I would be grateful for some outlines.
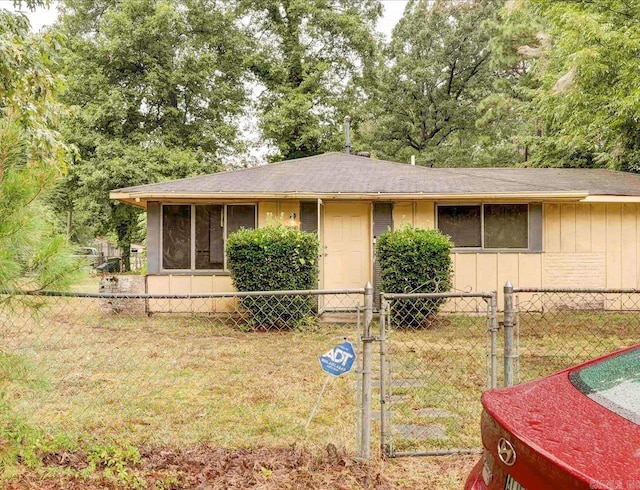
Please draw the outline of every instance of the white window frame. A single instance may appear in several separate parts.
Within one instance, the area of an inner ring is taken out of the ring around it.
[[[228,217],[227,212],[229,206],[254,206],[254,227],[258,228],[258,203],[254,202],[242,202],[226,203],[213,202],[209,203],[188,204],[186,203],[161,203],[160,239],[160,272],[168,274],[175,273],[229,273],[226,254],[227,232]],[[223,269],[196,269],[196,252],[195,248],[196,230],[196,206],[206,206],[208,205],[217,205],[223,207],[223,247],[225,251]],[[177,205],[182,206],[191,206],[190,238],[191,266],[189,269],[164,269],[164,206],[175,206]]]
[[[514,202],[490,202],[486,203],[480,202],[472,203],[436,203],[435,216],[435,227],[439,231],[439,216],[438,207],[456,207],[471,206],[480,207],[481,247],[453,247],[452,250],[457,251],[484,252],[490,253],[511,252],[525,252],[531,250],[530,210],[531,212],[530,203]],[[527,205],[527,248],[485,248],[485,205]]]

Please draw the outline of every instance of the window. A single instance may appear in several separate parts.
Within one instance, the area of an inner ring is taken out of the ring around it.
[[[303,200],[300,204],[300,229],[304,232],[317,233],[318,229],[318,202],[316,201],[307,202]]]
[[[455,248],[504,249],[529,249],[529,206],[525,204],[484,204],[482,205],[439,205],[437,209],[438,229],[445,234],[450,236]]]
[[[635,349],[612,356],[576,371],[572,371],[569,376],[571,382],[577,389],[600,405],[640,426],[640,348]]]
[[[190,232],[191,212],[191,206],[177,205],[168,205],[163,207],[163,223],[162,227],[163,245],[163,268],[168,269],[189,269],[191,266],[191,236]]]
[[[226,270],[225,251],[226,236],[242,228],[255,228],[256,220],[256,205],[227,205],[218,204],[214,205],[162,205],[162,268],[166,270]]]

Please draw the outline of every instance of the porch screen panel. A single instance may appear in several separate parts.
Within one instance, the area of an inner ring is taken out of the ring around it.
[[[223,218],[223,205],[198,205],[196,208],[196,269],[201,270],[222,270],[224,267],[224,244],[223,233],[224,229]]]
[[[313,233],[317,233],[318,229],[318,204],[316,201],[308,202],[304,201],[300,203],[300,227],[301,231],[306,232]]]
[[[162,263],[163,269],[191,269],[191,205],[164,205],[163,209],[162,232]]]
[[[255,205],[227,205],[227,236],[237,231],[242,228],[249,229],[255,228],[256,224],[256,209]]]
[[[528,204],[485,204],[484,209],[484,222],[485,228],[484,232],[485,248],[512,248],[527,249],[529,245],[528,240]]]
[[[472,205],[450,206],[438,206],[438,228],[442,233],[451,237],[454,247],[473,247],[478,248],[482,246],[481,223],[481,205]]]

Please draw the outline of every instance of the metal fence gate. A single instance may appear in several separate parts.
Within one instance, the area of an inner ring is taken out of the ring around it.
[[[475,452],[481,445],[478,426],[481,411],[480,396],[484,389],[498,386],[498,339],[497,296],[495,292],[473,293],[383,294],[381,300],[380,329],[380,356],[381,444],[384,454],[391,457]]]

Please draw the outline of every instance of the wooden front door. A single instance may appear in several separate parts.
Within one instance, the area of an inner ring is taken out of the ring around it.
[[[367,282],[371,280],[370,274],[372,262],[371,257],[371,238],[370,234],[371,206],[369,202],[338,203],[333,202],[325,202],[324,219],[324,289],[342,289],[363,288]]]

